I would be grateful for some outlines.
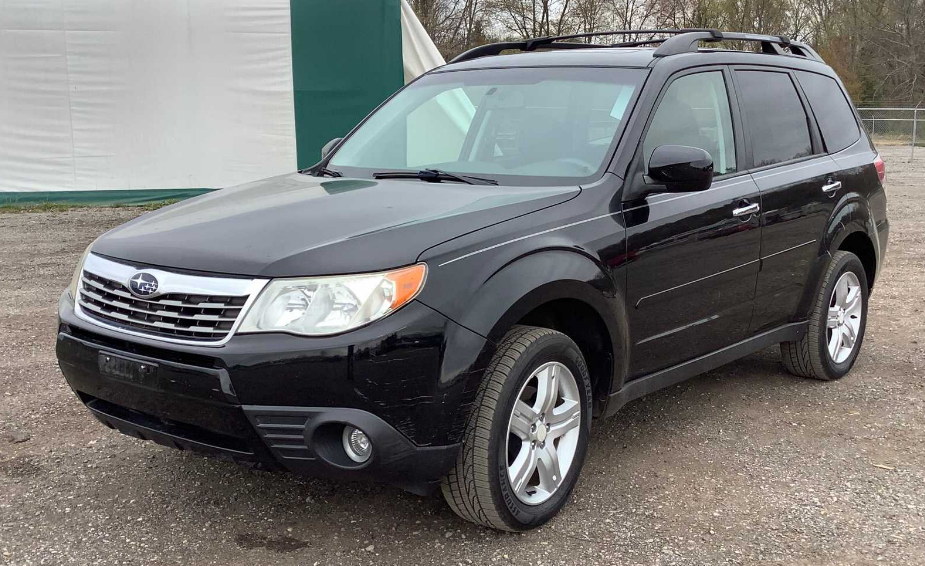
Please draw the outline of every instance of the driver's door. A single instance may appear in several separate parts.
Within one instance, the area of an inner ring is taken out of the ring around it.
[[[715,176],[712,186],[707,191],[675,194],[662,193],[623,203],[628,238],[627,303],[632,341],[630,378],[636,378],[716,350],[745,338],[752,313],[760,250],[760,201],[758,187],[744,170],[745,154],[737,108],[728,71],[720,66],[676,75],[663,91],[644,134],[627,185],[653,183],[646,175],[646,163],[654,148],[666,144],[694,146],[706,150],[713,156]]]

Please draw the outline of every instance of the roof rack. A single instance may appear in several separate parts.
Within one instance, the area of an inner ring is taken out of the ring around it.
[[[653,29],[619,30],[534,38],[516,42],[502,42],[484,45],[473,48],[455,57],[450,63],[456,63],[470,60],[486,56],[497,55],[504,51],[511,50],[517,50],[526,52],[533,51],[541,47],[552,49],[571,49],[625,47],[666,42],[667,38],[653,39],[627,42],[610,45],[568,42],[566,40],[620,35],[624,36],[633,35],[662,35],[683,34],[691,32],[703,32],[709,30],[697,28],[698,29]]]
[[[803,43],[793,41],[786,36],[775,36],[722,31],[706,28],[687,28],[685,29],[651,29],[619,30],[534,38],[516,42],[502,42],[484,45],[473,48],[457,56],[450,63],[456,63],[499,54],[504,51],[517,50],[525,52],[534,51],[539,48],[552,49],[574,49],[628,47],[659,44],[653,56],[661,57],[697,51],[700,42],[739,41],[760,42],[763,53],[782,55],[786,55],[785,48],[790,50],[790,54],[815,60],[822,61],[821,57],[810,47]],[[669,37],[629,41],[611,44],[575,43],[567,40],[619,35],[623,36],[636,35],[665,35]]]
[[[762,53],[780,55],[786,55],[784,48],[789,49],[790,54],[818,61],[822,61],[821,57],[809,46],[805,43],[793,41],[788,37],[783,35],[777,36],[732,32],[725,32],[717,30],[696,30],[669,38],[658,47],[653,55],[657,57],[664,57],[689,52],[697,52],[699,42],[741,41],[748,42],[760,42]]]

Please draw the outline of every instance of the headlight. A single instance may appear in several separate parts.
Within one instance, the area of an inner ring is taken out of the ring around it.
[[[83,265],[90,252],[92,246],[92,242],[83,253],[74,271],[69,288],[70,297],[76,301]]]
[[[420,292],[426,277],[426,264],[419,264],[388,272],[357,275],[273,280],[266,286],[247,313],[238,332],[287,332],[311,336],[333,335],[360,327],[390,314],[409,302]]]

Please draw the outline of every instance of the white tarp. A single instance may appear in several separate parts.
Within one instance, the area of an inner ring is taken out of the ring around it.
[[[7,0],[0,2],[0,191],[34,191],[220,187],[293,169],[296,163],[288,0],[238,1],[133,0],[113,1]]]
[[[402,41],[405,77],[406,84],[422,74],[434,68],[445,64],[445,60],[440,53],[406,0],[401,0]],[[470,123],[474,116],[475,109],[470,100],[460,91],[450,91],[448,96],[441,97],[437,102],[437,107],[432,110],[419,113],[420,119],[438,123],[445,123],[445,127],[455,127],[463,136],[468,129]]]
[[[404,68],[404,78],[406,84],[422,74],[434,68],[445,64],[445,61],[414,12],[406,0],[401,0],[401,14],[402,44]]]
[[[208,188],[230,186],[296,169],[296,154],[289,0],[0,0],[0,192],[124,189]],[[406,81],[444,62],[406,1],[402,0],[402,26]]]

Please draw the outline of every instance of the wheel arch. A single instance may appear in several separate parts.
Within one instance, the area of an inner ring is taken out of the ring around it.
[[[460,324],[488,338],[487,347],[493,347],[502,341],[505,334],[517,324],[548,327],[569,335],[579,346],[593,376],[595,401],[604,398],[617,386],[622,385],[628,349],[627,325],[622,288],[603,266],[582,253],[565,249],[547,249],[520,257],[491,273],[472,296],[470,302],[445,314]]]
[[[603,316],[588,302],[568,295],[561,298],[548,300],[537,305],[515,321],[512,326],[507,326],[507,321],[498,325],[498,333],[508,331],[514,325],[532,326],[552,329],[567,335],[576,343],[586,362],[591,378],[596,413],[600,410],[596,405],[599,400],[604,399],[611,393],[614,375],[614,361],[615,357],[611,332]],[[517,307],[516,312],[523,311]]]
[[[865,201],[860,198],[853,198],[836,208],[836,212],[831,217],[826,233],[824,243],[824,249],[831,255],[840,250],[851,252],[858,256],[864,267],[867,279],[868,289],[872,289],[881,265],[879,237],[873,217]]]
[[[847,251],[852,253],[858,257],[864,267],[869,291],[873,287],[877,272],[877,256],[876,249],[872,241],[865,231],[861,230],[855,230],[841,239],[836,251]]]

